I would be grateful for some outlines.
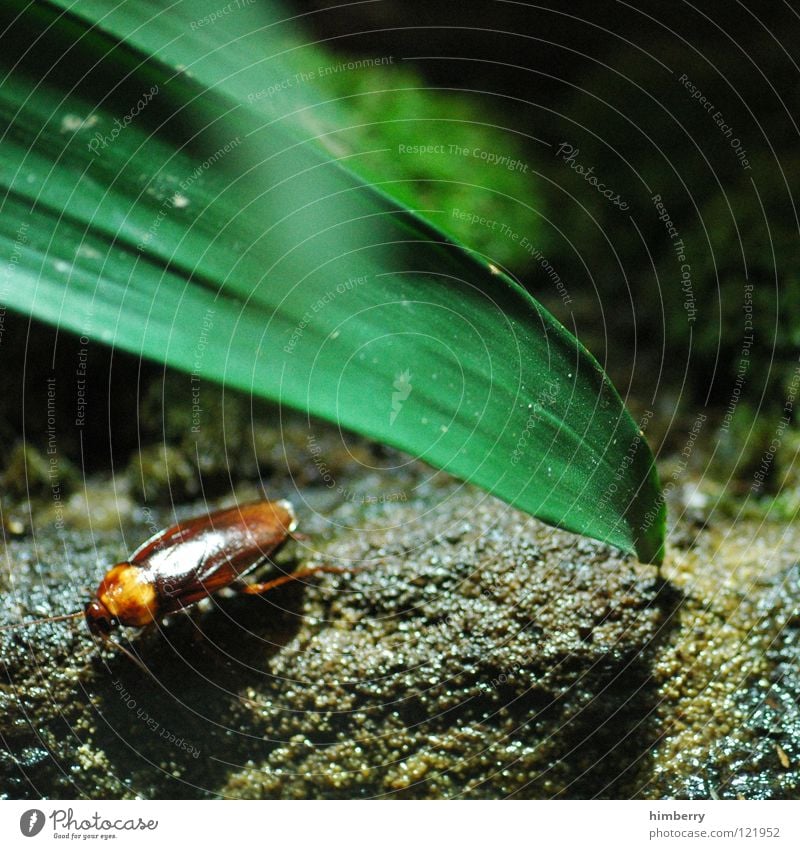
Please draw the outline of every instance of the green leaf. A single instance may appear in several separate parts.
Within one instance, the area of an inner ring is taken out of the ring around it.
[[[138,0],[110,10],[102,2],[15,4],[26,11],[5,35],[1,61],[13,71],[0,88],[0,114],[7,129],[0,146],[4,196],[0,230],[9,258],[2,296],[10,307],[87,337],[295,407],[418,456],[553,524],[607,541],[648,561],[661,561],[665,510],[652,455],[609,380],[587,350],[517,284],[321,152],[311,86],[302,87],[308,106],[290,91],[268,99],[252,96],[294,73],[278,54],[291,35],[287,25],[263,20],[263,4],[245,6],[205,26],[196,23],[219,7],[214,1],[169,6]]]

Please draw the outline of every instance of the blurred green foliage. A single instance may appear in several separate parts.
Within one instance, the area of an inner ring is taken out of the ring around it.
[[[319,82],[352,113],[352,128],[336,138],[351,165],[415,208],[444,211],[427,214],[467,244],[501,261],[598,356],[624,391],[627,383],[635,405],[656,405],[673,431],[666,444],[679,452],[697,410],[710,410],[703,438],[717,478],[734,477],[745,489],[769,448],[796,378],[800,343],[800,243],[793,174],[798,173],[797,128],[791,108],[795,77],[779,44],[789,32],[778,9],[759,9],[756,16],[714,1],[669,28],[659,25],[660,10],[599,10],[589,2],[577,2],[568,18],[539,11],[469,5],[470,30],[457,27],[457,11],[434,5],[420,12],[423,30],[376,29],[362,39],[347,39],[350,56],[422,55],[413,72],[400,63],[334,75]],[[501,150],[529,166],[524,174],[445,154],[400,157],[398,145],[439,143]],[[455,207],[472,211],[530,237],[569,292],[567,300],[543,271],[542,256],[501,234],[465,221],[460,229],[446,214]],[[765,505],[778,492],[793,505],[792,453],[782,449],[774,458],[762,493]],[[346,27],[331,18],[314,22],[319,33],[367,31],[379,23],[368,10],[351,9]],[[524,45],[532,48],[509,65],[465,58],[505,54]],[[608,201],[583,171],[621,196],[626,208]],[[383,12],[405,21],[406,7],[389,1]],[[796,438],[796,414],[791,408],[784,444]],[[571,163],[558,150],[565,144],[578,153]],[[520,41],[526,32],[543,40]],[[441,61],[447,55],[459,56],[461,62]]]
[[[109,9],[99,0],[85,0],[72,19],[61,14],[67,0],[49,0],[32,11],[21,2],[11,6],[13,45],[39,44],[16,60],[11,84],[0,89],[0,109],[13,127],[1,149],[0,179],[9,197],[0,233],[14,255],[8,307],[81,336],[80,365],[95,341],[190,373],[191,434],[205,428],[203,384],[210,381],[258,395],[424,459],[557,526],[600,538],[653,563],[663,559],[665,510],[652,454],[603,369],[568,331],[492,263],[461,250],[421,217],[337,163],[372,165],[366,139],[351,133],[339,100],[318,94],[314,81],[343,73],[337,64],[302,72],[302,50],[284,65],[282,39],[266,18],[223,17],[208,34],[194,25],[203,9],[213,16],[212,0],[169,8],[156,24],[157,0]],[[445,208],[431,214],[478,224],[486,232],[512,232],[499,203],[486,206],[492,227],[472,196],[499,197],[497,174],[530,175],[504,134],[488,135],[478,107],[446,120],[439,113],[444,101],[415,100],[414,86],[386,92],[401,113],[386,108],[361,125],[398,126],[402,134],[378,145],[391,161],[429,163],[419,170],[377,175],[380,184],[454,187],[429,199]],[[137,454],[129,470],[161,500],[198,497],[205,489],[193,481],[193,465],[172,445]],[[93,415],[92,381],[78,365],[76,428]],[[157,94],[116,137],[111,129],[145,91]],[[466,160],[473,160],[470,182],[429,177]],[[220,462],[197,441],[197,465],[214,477]],[[378,99],[365,92],[361,100],[380,110]],[[334,159],[313,149],[322,140]],[[468,201],[467,213],[448,205]],[[95,151],[96,136],[110,141]]]
[[[714,0],[663,25],[664,5],[653,2],[614,8],[579,0],[566,12],[516,4],[426,4],[414,10],[415,27],[408,27],[408,5],[388,0],[380,8],[350,7],[307,18],[336,59],[315,45],[321,64],[389,55],[422,57],[410,62],[333,74],[318,81],[352,113],[350,137],[341,147],[350,164],[411,205],[426,209],[469,208],[491,220],[504,221],[542,251],[570,292],[569,306],[543,274],[540,258],[499,234],[468,223],[459,229],[441,213],[435,221],[469,244],[505,263],[570,328],[574,318],[579,335],[618,378],[631,371],[634,394],[646,398],[654,382],[675,394],[682,409],[708,404],[725,412],[735,389],[757,410],[781,408],[800,344],[798,214],[791,192],[798,168],[797,129],[791,106],[796,92],[796,71],[782,46],[798,22],[776,6],[749,10]],[[477,146],[509,154],[530,166],[525,175],[447,155],[397,156],[397,145],[439,142]],[[557,152],[563,142],[579,151],[576,162],[625,200],[627,210],[613,205]],[[672,240],[653,201],[659,195],[684,244],[689,273],[686,293]],[[737,384],[745,334],[746,286],[752,286],[753,341],[745,379]],[[447,186],[426,181],[455,180]]]
[[[345,66],[341,72],[314,77],[316,86],[336,101],[337,116],[320,139],[330,153],[343,159],[347,166],[396,199],[418,211],[444,231],[496,264],[514,269],[523,267],[541,233],[542,182],[535,169],[535,142],[531,136],[509,128],[509,122],[487,94],[440,89],[427,83],[411,66],[392,61],[364,68],[356,58],[335,57],[316,46],[303,49],[303,68]]]
[[[682,389],[684,404],[714,404],[725,412],[734,397],[748,398],[755,409],[782,407],[795,368],[800,337],[800,260],[797,211],[793,202],[791,177],[800,165],[784,103],[766,95],[767,84],[722,44],[712,45],[699,57],[665,40],[657,63],[633,51],[616,56],[605,70],[585,75],[562,109],[566,120],[555,125],[556,137],[580,150],[579,160],[623,197],[630,208],[624,214],[568,169],[558,154],[541,166],[556,185],[546,203],[555,210],[565,238],[552,248],[574,290],[597,286],[600,302],[623,306],[605,313],[615,340],[634,339],[641,354],[663,360],[663,378]],[[762,54],[777,74],[781,56],[774,51]]]

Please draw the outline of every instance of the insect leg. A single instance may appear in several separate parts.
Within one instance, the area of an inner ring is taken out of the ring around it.
[[[260,595],[269,591],[279,586],[322,572],[341,574],[359,571],[362,567],[341,567],[324,565],[303,569],[262,583],[250,584],[243,587],[240,592],[247,594],[253,594]]]

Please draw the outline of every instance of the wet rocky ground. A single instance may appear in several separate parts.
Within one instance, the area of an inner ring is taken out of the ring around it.
[[[148,667],[145,673],[120,651],[95,647],[80,619],[0,632],[0,791],[4,797],[95,798],[443,798],[667,798],[796,798],[800,789],[800,578],[796,528],[781,522],[717,520],[713,507],[684,509],[678,491],[667,560],[661,573],[601,544],[554,530],[467,485],[365,444],[336,456],[337,440],[323,430],[311,469],[304,438],[288,439],[295,462],[274,462],[268,493],[295,501],[304,538],[285,547],[275,570],[325,563],[358,567],[345,574],[322,573],[259,598],[225,593],[151,631],[119,637]],[[7,507],[0,585],[0,619],[3,624],[79,610],[107,568],[176,515],[165,503],[144,512],[132,484],[100,477],[74,487],[56,517],[53,506]],[[257,497],[263,490],[249,482],[218,501]],[[188,499],[176,511],[185,517],[203,509],[202,501]]]

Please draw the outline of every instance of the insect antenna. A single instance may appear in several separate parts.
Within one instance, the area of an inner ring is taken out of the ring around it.
[[[0,627],[0,632],[18,629],[33,625],[69,620],[85,616],[84,611],[79,611],[74,613],[38,619],[25,622],[5,625]],[[158,683],[160,683],[151,670],[131,651],[109,637],[104,637],[103,641],[113,646],[129,658],[129,659]]]
[[[0,627],[0,631],[14,630],[34,625],[62,621],[84,616],[84,611],[79,611],[74,613],[38,619],[25,622],[4,625]]]
[[[103,641],[109,644],[120,651],[129,658],[132,662],[153,679],[156,683],[161,684],[161,683],[151,670],[142,662],[142,660],[131,651],[116,641],[108,637],[102,637]]]

